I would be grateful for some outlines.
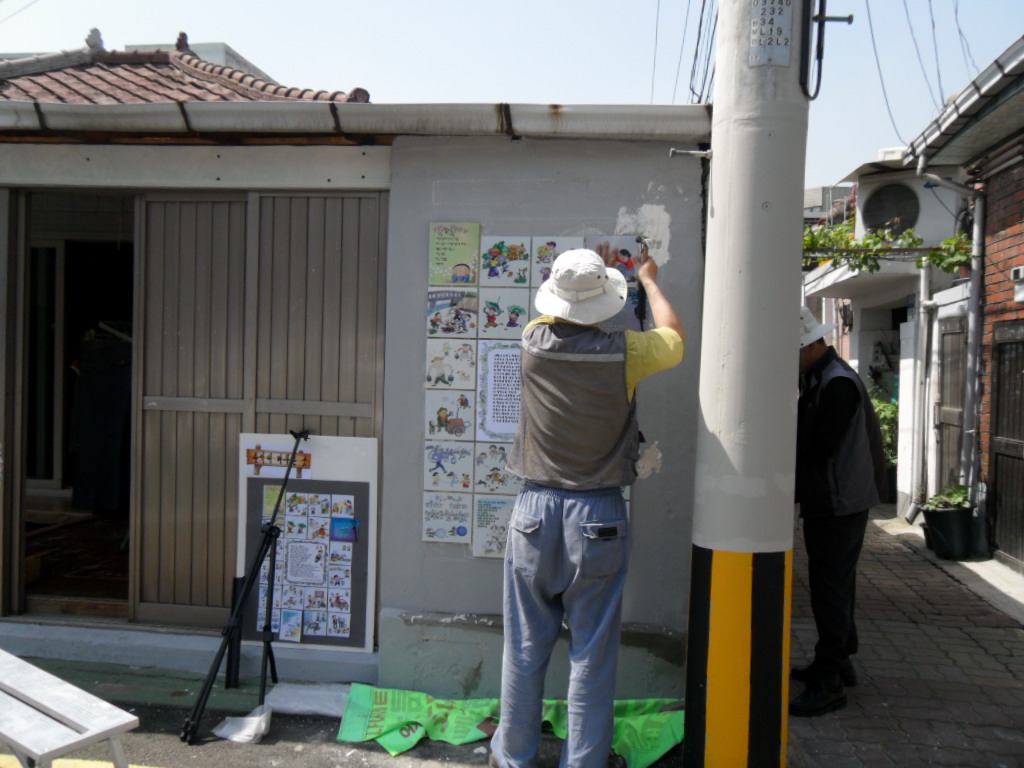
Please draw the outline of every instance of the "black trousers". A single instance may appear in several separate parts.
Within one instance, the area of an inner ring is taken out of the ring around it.
[[[818,636],[813,664],[816,671],[823,676],[838,675],[840,662],[856,652],[858,648],[858,639],[854,615],[857,565],[862,548],[868,516],[867,510],[847,515],[803,518],[805,548],[808,556],[811,605]]]

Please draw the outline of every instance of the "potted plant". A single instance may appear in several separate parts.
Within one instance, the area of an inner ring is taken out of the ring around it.
[[[963,560],[969,556],[971,549],[971,536],[974,510],[970,499],[969,488],[963,484],[944,488],[927,500],[920,508],[924,514],[927,536],[937,556],[944,559],[955,560]]]

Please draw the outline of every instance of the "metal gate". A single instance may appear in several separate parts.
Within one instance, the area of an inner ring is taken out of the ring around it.
[[[944,318],[939,321],[940,366],[939,387],[939,399],[936,405],[935,425],[938,435],[938,475],[939,489],[960,483],[963,415],[967,352],[966,318],[962,316]]]
[[[282,432],[303,427],[324,436],[379,436],[383,377],[383,307],[386,194],[316,195],[253,195],[205,199],[149,196],[143,203],[140,284],[142,330],[136,420],[135,544],[133,616],[136,620],[195,626],[217,626],[226,622],[235,567],[239,432]]]
[[[994,335],[989,480],[988,487],[988,512],[993,522],[993,534],[997,550],[996,555],[1018,569],[1024,568],[1024,322],[995,324]]]

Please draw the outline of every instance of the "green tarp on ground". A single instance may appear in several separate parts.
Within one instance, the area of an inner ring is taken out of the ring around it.
[[[424,737],[459,745],[490,738],[499,714],[498,699],[442,700],[417,692],[381,688],[353,683],[337,739],[340,743],[375,740],[393,756],[411,748]],[[628,768],[647,768],[674,746],[682,742],[684,714],[677,699],[649,699],[616,701],[614,707],[615,724],[612,745],[615,752],[626,760]],[[567,722],[567,707],[564,701],[544,700],[543,717],[558,737],[565,739]]]

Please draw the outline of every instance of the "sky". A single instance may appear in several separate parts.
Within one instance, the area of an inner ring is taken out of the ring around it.
[[[368,89],[374,103],[692,104],[691,74],[697,61],[695,92],[706,91],[700,74],[711,51],[697,42],[701,8],[715,7],[714,0],[519,0],[514,4],[485,0],[378,0],[356,3],[345,0],[170,0],[0,0],[0,52],[48,52],[80,48],[91,27],[100,29],[107,50],[123,50],[127,45],[160,43],[172,47],[180,31],[186,31],[191,43],[224,42],[283,85],[330,90]],[[947,99],[960,91],[1024,32],[1024,0],[830,0],[828,16],[854,16],[853,24],[827,23],[820,93],[810,106],[805,186],[833,185],[862,164],[876,159],[881,148],[904,146],[922,132]]]

